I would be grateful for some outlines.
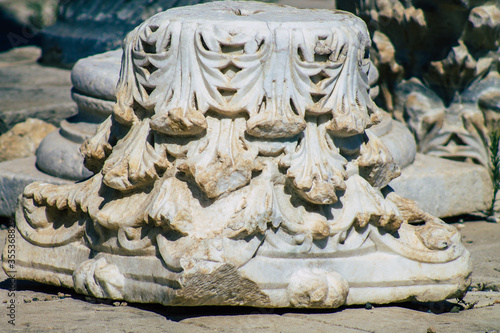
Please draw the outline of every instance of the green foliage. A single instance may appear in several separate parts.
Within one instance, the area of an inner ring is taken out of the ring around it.
[[[490,144],[489,148],[490,152],[490,161],[491,163],[490,168],[493,184],[493,195],[490,207],[486,213],[489,216],[493,216],[495,213],[495,205],[497,200],[497,196],[500,189],[500,128],[492,128],[490,132]]]

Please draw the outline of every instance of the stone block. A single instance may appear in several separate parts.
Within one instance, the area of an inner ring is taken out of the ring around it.
[[[424,211],[439,217],[447,217],[483,211],[488,208],[491,201],[492,191],[492,182],[487,170],[482,166],[469,163],[453,161],[428,155],[417,154],[414,162],[403,171],[401,176],[391,181],[390,185],[399,195],[416,201]]]
[[[40,49],[32,47],[27,47],[12,50],[8,52],[0,54],[0,90],[0,99],[2,103],[0,107],[0,133],[4,133],[18,123],[25,121],[29,118],[36,118],[58,126],[62,120],[76,113],[76,105],[71,99],[71,88],[70,71],[56,68],[51,68],[40,65],[36,61],[40,53]]]
[[[38,181],[56,184],[65,184],[69,183],[68,181],[58,178],[50,176],[38,170],[35,165],[36,159],[34,156],[29,157],[0,163],[0,216],[14,216],[16,206],[19,196],[22,194],[24,187],[33,182]]]

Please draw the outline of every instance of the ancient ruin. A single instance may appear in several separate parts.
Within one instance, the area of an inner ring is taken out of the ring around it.
[[[345,304],[386,303],[409,300],[434,301],[464,295],[470,282],[470,259],[455,228],[420,210],[414,202],[400,196],[386,185],[401,173],[389,150],[370,128],[382,120],[382,114],[370,97],[370,39],[364,21],[346,12],[307,10],[250,2],[219,2],[169,10],[151,17],[126,37],[114,112],[82,146],[86,167],[94,173],[88,179],[69,185],[34,183],[25,188],[15,217],[18,233],[17,278],[69,287],[90,296],[135,302],[153,302],[169,305],[241,305],[265,307],[289,307],[334,308]]]
[[[488,129],[499,127],[500,109],[500,2],[485,0],[471,1],[435,1],[431,0],[415,1],[389,0],[361,1],[337,0],[338,8],[352,11],[365,20],[373,36],[374,59],[382,76],[381,93],[378,102],[406,123],[415,136],[419,152],[453,160],[470,162],[489,167],[488,138]]]

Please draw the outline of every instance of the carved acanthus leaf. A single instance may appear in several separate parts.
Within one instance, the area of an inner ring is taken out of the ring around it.
[[[369,47],[369,41],[359,37],[364,35],[345,31],[343,34],[338,34],[331,42],[328,48],[331,52],[330,59],[335,64],[341,63],[343,66],[333,66],[325,71],[329,77],[336,78],[325,86],[326,95],[322,104],[322,108],[330,109],[332,113],[333,118],[327,125],[327,130],[338,136],[350,136],[362,133],[367,128],[379,122],[382,116],[379,110],[369,96],[369,90],[368,71],[370,67],[370,63],[369,59],[365,53],[365,48]]]
[[[102,176],[99,174],[96,175],[85,181],[79,183],[68,185],[56,185],[36,182],[30,184],[24,189],[23,196],[26,198],[31,198],[39,205],[45,205],[56,208],[59,210],[63,210],[67,209],[73,212],[77,212],[80,210],[84,212],[88,212],[90,206],[98,206],[100,202],[100,199],[96,197],[101,187]]]
[[[424,76],[426,83],[437,91],[443,98],[445,105],[449,105],[454,100],[456,93],[462,93],[474,81],[486,75],[492,63],[492,58],[486,58],[480,59],[478,63],[472,56],[462,41],[459,41],[459,45],[451,49],[447,57],[440,61],[431,62],[428,72]]]
[[[136,113],[150,113],[154,109],[151,126],[154,130],[171,135],[195,135],[203,132],[207,127],[204,115],[209,109],[225,115],[233,115],[246,111],[250,116],[246,131],[253,136],[273,138],[289,137],[300,133],[305,127],[304,117],[308,114],[332,113],[333,119],[327,128],[337,135],[348,136],[359,133],[379,120],[378,111],[369,96],[368,74],[369,62],[366,50],[371,42],[363,27],[354,24],[350,29],[341,28],[333,34],[330,29],[319,31],[311,29],[296,30],[275,26],[260,30],[257,35],[217,28],[210,23],[181,22],[155,19],[142,25],[129,36],[130,43],[125,52],[122,78],[119,85],[119,98],[116,116],[121,122],[130,124],[135,118],[127,114],[132,107]]]
[[[468,47],[483,52],[486,50],[497,50],[500,45],[500,7],[497,1],[497,4],[492,3],[476,7],[471,10],[468,18],[468,22],[462,38]]]
[[[392,232],[398,229],[403,221],[402,217],[398,210],[398,207],[392,202],[386,199],[377,191],[373,189],[369,183],[358,175],[352,175],[346,182],[346,190],[342,200],[344,205],[341,215],[334,225],[330,226],[331,234],[335,234],[348,229],[353,225],[359,228],[363,228],[369,223],[375,226],[380,227]]]
[[[27,239],[30,243],[44,247],[54,247],[63,245],[80,240],[84,234],[86,218],[77,213],[67,210],[59,210],[53,207],[49,207],[36,203],[33,198],[23,197],[17,210],[16,226],[23,238]]]
[[[116,99],[117,101],[114,107],[113,114],[116,121],[123,125],[130,126],[138,120],[133,108],[134,104],[134,92],[137,88],[137,83],[134,74],[134,68],[131,59],[131,52],[133,45],[132,41],[134,37],[134,33],[130,33],[125,39],[123,48],[123,52],[120,75],[116,90]]]
[[[154,110],[151,127],[160,132],[172,135],[190,135],[199,133],[206,129],[206,122],[202,114],[208,109],[208,100],[212,99],[209,89],[215,90],[214,85],[221,81],[221,77],[214,76],[214,72],[207,72],[200,70],[197,58],[201,42],[194,42],[196,24],[183,24],[179,22],[169,22],[155,27],[154,22],[150,25],[139,26],[134,48],[129,50],[131,54],[128,61],[133,63],[137,80],[133,98],[143,107],[148,110]],[[207,79],[211,84],[204,84]]]
[[[162,179],[162,183],[155,192],[150,202],[144,210],[144,221],[153,221],[153,225],[162,227],[165,230],[172,230],[182,235],[189,235],[195,226],[191,212],[193,211],[192,194],[186,183],[181,181],[174,177],[171,177],[166,179]]]
[[[272,55],[266,63],[264,69],[266,74],[263,84],[265,95],[257,115],[252,115],[247,124],[247,132],[254,136],[275,138],[293,136],[304,130],[305,126],[304,118],[306,109],[312,107],[313,102],[310,94],[311,90],[309,77],[314,75],[321,71],[321,67],[316,64],[310,64],[301,60],[298,54],[300,44],[304,44],[304,35],[283,29],[276,29]]]
[[[385,198],[390,201],[396,205],[401,215],[402,220],[406,223],[420,223],[427,220],[432,217],[429,214],[425,213],[420,209],[418,204],[413,200],[405,198],[400,196],[394,192],[390,192]]]
[[[141,122],[134,124],[127,135],[114,147],[113,151],[104,164],[102,171],[104,184],[110,187],[121,191],[128,190],[150,183],[156,180],[162,172],[172,165],[168,161],[164,152],[157,152],[148,141],[150,134],[149,119],[145,119]]]
[[[228,224],[227,229],[231,230],[231,236],[240,238],[244,236],[252,235],[256,233],[265,233],[269,224],[273,228],[278,228],[285,219],[279,207],[274,191],[271,170],[277,167],[268,164],[264,168],[261,175],[253,181],[250,189],[242,199],[239,205],[236,209]]]
[[[308,121],[302,139],[295,152],[283,160],[283,164],[290,165],[286,176],[293,179],[293,185],[298,193],[307,201],[318,204],[329,204],[337,202],[336,190],[345,190],[345,185],[344,180],[347,176],[345,170],[346,159],[340,155],[338,149],[334,144],[330,136],[326,132],[324,123],[319,125],[315,121]]]
[[[84,142],[80,148],[80,152],[82,153],[84,157],[85,167],[95,173],[99,172],[103,165],[105,160],[110,154],[112,150],[112,145],[110,144],[110,140],[112,129],[112,116],[110,116],[99,126],[95,135]]]
[[[375,188],[380,189],[384,187],[393,179],[397,178],[401,173],[399,166],[395,162],[390,152],[381,140],[374,134],[370,130],[366,130],[366,142],[361,146],[360,155],[356,161],[359,168],[359,174],[371,184]]]
[[[252,171],[260,168],[258,164],[255,160],[258,152],[244,137],[245,120],[241,118],[233,119],[226,118],[218,119],[207,117],[209,125],[206,136],[200,140],[198,146],[195,146],[188,154],[187,159],[181,162],[177,165],[178,169],[193,176],[196,182],[209,198],[215,198],[224,193],[228,193],[245,185],[250,181],[252,175]]]

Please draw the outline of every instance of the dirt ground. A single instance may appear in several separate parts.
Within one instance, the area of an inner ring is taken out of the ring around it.
[[[298,332],[431,332],[477,332],[500,333],[500,224],[481,221],[467,221],[452,224],[461,230],[465,244],[472,254],[473,266],[473,282],[469,292],[462,302],[451,300],[435,303],[408,303],[379,306],[375,304],[370,310],[364,307],[347,307],[331,310],[266,309],[235,307],[169,307],[153,304],[127,304],[91,299],[67,289],[53,287],[27,281],[16,281],[15,297],[9,296],[10,281],[4,273],[0,271],[0,332],[85,332],[89,331],[108,332]],[[15,326],[9,324],[8,307],[12,299],[15,303]],[[4,246],[7,230],[0,230],[0,247]]]

